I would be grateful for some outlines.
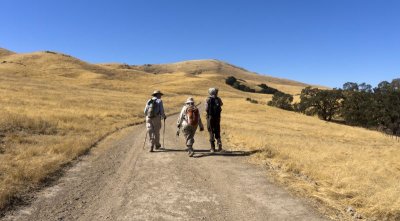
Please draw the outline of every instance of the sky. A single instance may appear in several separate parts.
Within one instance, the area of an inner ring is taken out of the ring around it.
[[[225,0],[115,0],[111,1],[99,0],[1,0],[0,5],[0,47],[20,53],[47,50],[61,52],[92,63],[118,62],[132,64],[165,63],[196,59],[215,59],[222,60],[258,73],[300,81],[306,83],[340,88],[345,82],[365,82],[375,86],[380,82],[400,77],[400,1],[392,0]]]

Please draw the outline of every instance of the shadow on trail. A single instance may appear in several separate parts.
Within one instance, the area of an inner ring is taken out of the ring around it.
[[[181,149],[173,148],[161,148],[159,149],[154,151],[154,153],[160,152],[158,153],[169,152],[187,152],[187,149],[183,149],[179,148]],[[209,152],[209,150],[195,150],[195,152]]]
[[[252,155],[261,151],[262,150],[244,151],[228,151],[216,152],[212,153],[207,150],[205,151],[199,150],[195,150],[195,156],[194,154],[193,158],[199,158],[212,156],[216,156],[235,157],[239,157],[248,156]],[[199,152],[207,152],[205,153],[196,154]]]

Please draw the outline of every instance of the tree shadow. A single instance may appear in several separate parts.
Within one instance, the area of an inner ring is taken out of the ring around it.
[[[193,157],[194,158],[198,158],[214,156],[234,157],[238,157],[249,156],[259,152],[261,152],[261,150],[243,151],[231,151],[213,152],[214,153],[207,151],[209,150],[204,151],[200,150],[195,150],[195,154]],[[196,154],[196,153],[200,152],[207,152],[205,153]]]

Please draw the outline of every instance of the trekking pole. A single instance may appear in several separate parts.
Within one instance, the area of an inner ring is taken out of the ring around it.
[[[164,123],[163,128],[164,126],[163,131],[163,149],[165,149],[165,143],[164,145],[165,137],[165,123],[166,119],[164,117]]]
[[[144,149],[146,144],[147,137],[148,133],[148,131],[146,131],[146,134],[144,142],[142,149]]]

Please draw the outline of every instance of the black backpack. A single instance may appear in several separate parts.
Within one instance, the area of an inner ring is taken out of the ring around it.
[[[213,118],[220,118],[222,109],[221,106],[220,99],[219,99],[215,97],[209,97],[208,102],[208,110],[207,115]]]

